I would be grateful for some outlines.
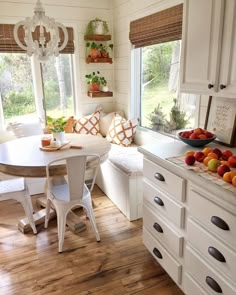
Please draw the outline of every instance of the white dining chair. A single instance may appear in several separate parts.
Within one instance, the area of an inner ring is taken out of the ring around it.
[[[100,156],[93,154],[83,155],[64,157],[50,162],[46,168],[47,182],[46,190],[47,192],[47,200],[45,222],[45,228],[48,228],[49,215],[51,204],[55,208],[57,215],[58,237],[58,253],[62,252],[67,215],[72,208],[78,205],[83,207],[86,211],[87,216],[95,233],[97,241],[100,241],[100,237],[98,231],[93,211],[91,196],[91,192],[85,183],[85,174],[88,160],[93,163],[94,171],[91,188],[94,185],[100,160]],[[55,165],[62,165],[62,164],[66,166],[66,176],[62,182],[55,181],[51,169],[56,169]]]
[[[35,225],[33,215],[33,209],[31,199],[31,197],[29,193],[27,184],[26,183],[24,178],[12,178],[14,179],[0,180],[0,201],[8,200],[13,199],[18,201],[22,204],[25,211],[26,216],[27,216],[32,229],[35,235],[36,234],[37,234],[36,226]]]

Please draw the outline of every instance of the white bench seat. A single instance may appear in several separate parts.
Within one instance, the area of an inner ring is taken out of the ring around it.
[[[137,146],[125,147],[120,146],[113,144],[108,158],[101,166],[99,170],[97,178],[96,183],[130,221],[142,218],[142,212],[143,186],[142,182],[143,174],[143,158],[142,154],[137,151]]]

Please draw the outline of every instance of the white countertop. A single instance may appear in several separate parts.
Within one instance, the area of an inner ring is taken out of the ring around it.
[[[167,143],[162,143],[153,145],[141,146],[137,150],[152,161],[160,165],[170,171],[190,181],[210,193],[216,196],[218,203],[224,202],[224,207],[227,202],[232,210],[231,205],[235,206],[235,213],[236,211],[236,195],[235,193],[223,188],[220,186],[198,175],[193,171],[184,168],[174,164],[165,159],[169,158],[183,155],[188,150],[202,150],[202,147],[194,148],[178,140],[173,139],[173,142]],[[211,143],[206,146],[213,147],[217,147],[223,151],[228,149],[232,151],[235,156],[236,154],[236,148],[229,148],[226,146],[218,145],[220,144]]]

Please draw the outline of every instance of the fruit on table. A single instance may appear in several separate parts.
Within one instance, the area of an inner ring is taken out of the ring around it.
[[[222,166],[223,165],[227,165],[226,166],[230,167],[228,161],[223,161],[225,160],[221,161]]]
[[[213,171],[211,172],[216,172],[218,167],[218,165],[219,167],[221,163],[220,162],[218,159],[211,159],[208,163],[208,170]]]
[[[231,151],[229,150],[225,150],[222,154],[222,156],[221,156],[223,160],[226,160],[227,161],[229,157],[233,155]]]
[[[218,166],[217,170],[218,176],[219,174],[222,178],[223,176],[226,172],[230,172],[230,168],[228,166],[220,164],[222,165]]]
[[[190,155],[194,155],[195,151],[186,151],[184,155],[186,156]]]
[[[236,186],[236,177],[235,175],[232,179],[232,184],[235,188]]]
[[[195,157],[193,155],[189,155],[185,157],[185,163],[188,165],[193,165],[195,162]]]
[[[209,153],[213,152],[212,151],[212,148],[208,147],[205,147],[202,151],[206,157]]]
[[[208,157],[215,158],[213,159],[218,159],[218,155],[212,152],[208,154]]]
[[[219,160],[221,158],[222,154],[221,150],[217,148],[213,148],[212,152],[216,154],[217,154]]]
[[[208,166],[208,162],[212,159],[214,158],[208,156],[204,158],[203,163],[205,166]]]
[[[230,156],[228,159],[229,166],[233,168],[236,168],[236,156]]]
[[[229,171],[231,172],[226,172],[223,176],[223,180],[229,183],[231,183],[233,179],[236,175],[236,171]]]
[[[204,160],[205,156],[203,152],[199,151],[198,151],[194,153],[195,160],[199,162],[202,162]]]

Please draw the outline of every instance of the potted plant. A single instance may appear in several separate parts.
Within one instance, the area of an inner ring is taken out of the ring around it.
[[[48,115],[46,119],[47,121],[47,128],[52,132],[54,140],[55,139],[57,140],[55,141],[60,141],[60,143],[63,143],[65,141],[64,138],[65,130],[64,132],[64,127],[65,127],[67,123],[67,119],[63,116],[62,116],[58,118],[53,118],[49,116]]]
[[[100,86],[106,86],[107,82],[105,78],[100,76],[100,72],[98,70],[97,72],[93,72],[85,75],[86,81],[89,86],[90,91],[93,92],[98,92],[100,90]]]
[[[107,34],[109,31],[107,22],[97,18],[95,18],[89,22],[87,26],[86,33],[88,35],[94,34],[103,35]]]

